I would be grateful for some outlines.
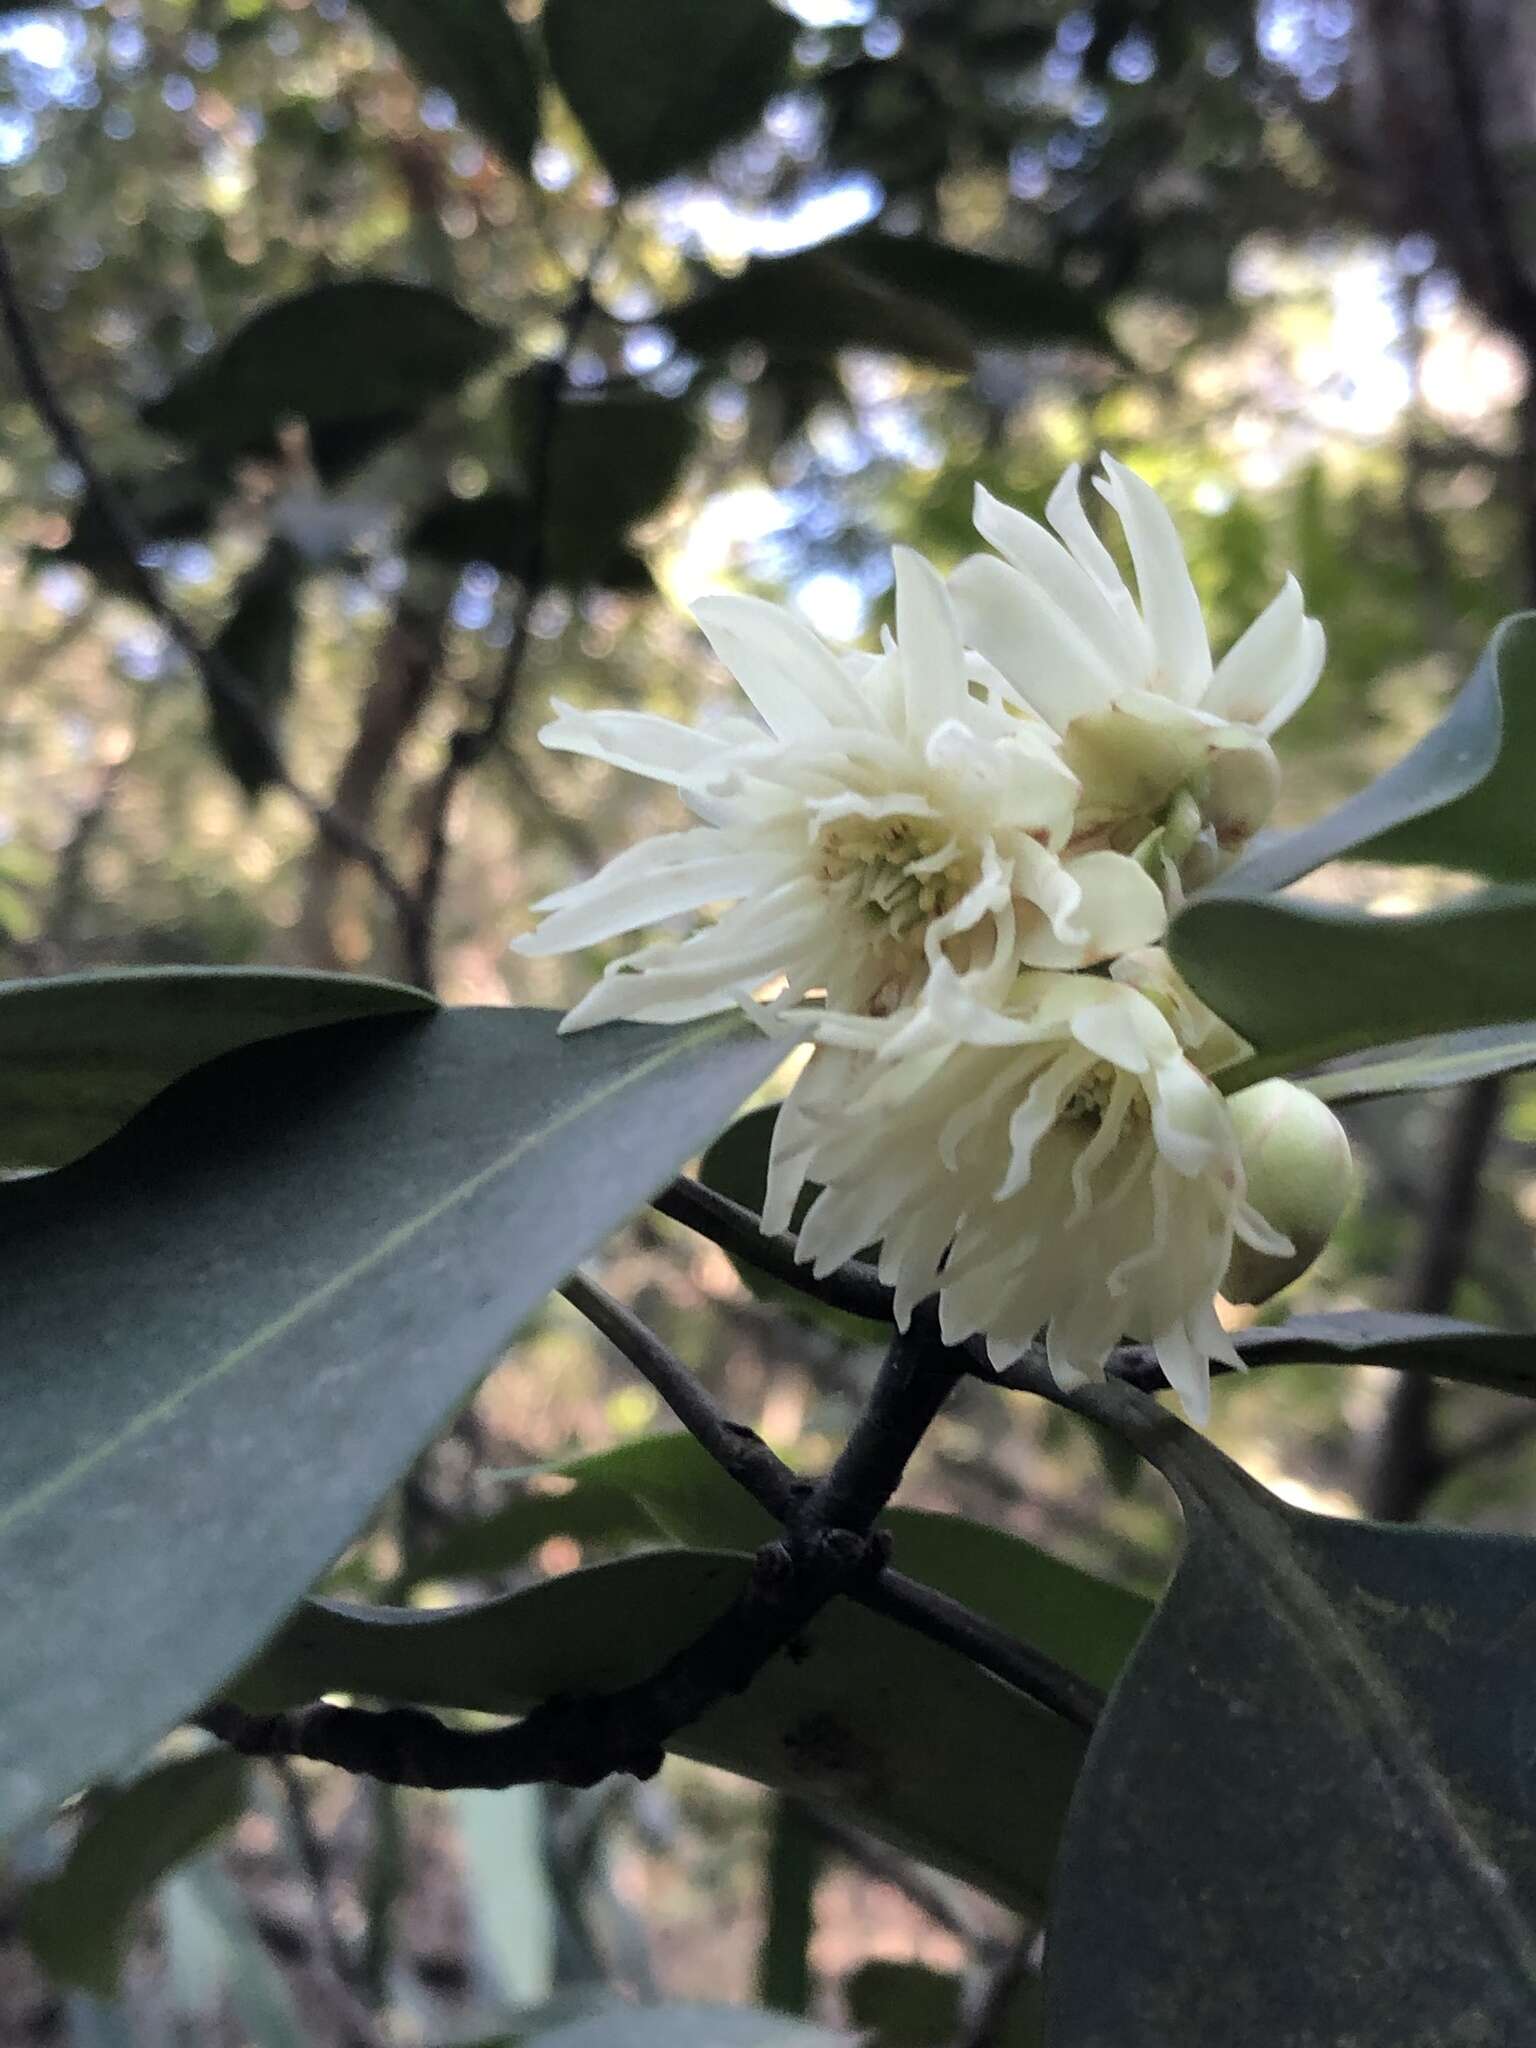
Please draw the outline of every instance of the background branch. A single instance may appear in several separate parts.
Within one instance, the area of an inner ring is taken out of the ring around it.
[[[460,785],[499,743],[515,700],[531,637],[532,614],[548,580],[549,516],[559,415],[571,365],[593,308],[593,280],[610,244],[616,223],[603,235],[562,314],[563,338],[559,352],[535,370],[527,459],[527,521],[516,595],[509,620],[509,638],[493,688],[479,716],[470,715],[451,736],[442,766],[426,790],[422,806],[423,855],[412,892],[412,908],[404,935],[411,979],[431,987],[438,915],[446,870],[452,814]]]
[[[209,696],[243,726],[268,778],[303,808],[320,835],[344,857],[364,867],[391,906],[403,935],[411,929],[415,901],[379,847],[333,806],[315,797],[293,778],[267,718],[241,675],[217,649],[204,642],[144,564],[149,543],[129,506],[97,465],[78,425],[53,380],[28,315],[4,236],[0,236],[0,315],[23,391],[52,437],[60,454],[76,471],[119,555],[130,592],[155,619],[197,672]]]

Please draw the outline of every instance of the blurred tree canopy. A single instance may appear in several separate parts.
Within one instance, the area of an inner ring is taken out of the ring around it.
[[[542,755],[534,740],[553,696],[694,714],[721,690],[685,607],[722,583],[787,597],[830,638],[865,639],[887,618],[893,537],[948,566],[971,549],[975,483],[1037,512],[1064,464],[1110,447],[1169,497],[1221,648],[1294,569],[1330,640],[1326,683],[1287,734],[1289,823],[1358,786],[1428,727],[1497,621],[1536,592],[1536,14],[1516,0],[518,0],[84,0],[0,7],[0,233],[7,285],[95,472],[82,474],[9,361],[0,395],[0,972],[15,980],[105,963],[272,963],[415,976],[453,1002],[559,1002],[576,970],[508,954],[532,903],[653,823],[652,799],[594,763]],[[1339,1299],[1530,1321],[1533,1098],[1522,1083],[1473,1104],[1363,1105],[1351,1118],[1370,1190],[1316,1283]],[[1475,1389],[1406,1411],[1308,1373],[1231,1398],[1221,1421],[1250,1463],[1315,1502],[1531,1527],[1529,1442]],[[1166,1501],[1078,1425],[972,1409],[937,1437],[924,1478],[940,1504],[984,1502],[1063,1554],[1149,1586],[1171,1549]],[[620,1259],[703,1374],[728,1374],[814,1456],[844,1415],[857,1340],[807,1332],[795,1379],[734,1277],[637,1226]],[[558,1394],[494,1393],[409,1488],[397,1555],[342,1566],[372,1588],[410,1584],[410,1541],[481,1498],[477,1454],[529,1465],[645,1426],[558,1322],[526,1340]],[[605,1841],[648,1855],[646,1810],[614,1823],[559,1803],[539,1821],[587,1905],[561,1926],[642,1995],[654,1979],[604,1873]],[[895,2048],[908,1996],[938,1999],[922,2048],[954,2030],[956,1982],[914,1961],[905,1987],[859,1971],[845,2004]],[[684,1794],[697,1900],[741,1880],[709,1792]],[[397,1813],[384,1809],[362,1879],[377,1992]],[[788,1900],[818,1858],[780,1812],[765,1847]],[[718,1293],[736,1319],[712,1349],[681,1312]],[[145,569],[207,657],[196,661],[144,589]],[[1366,878],[1397,909],[1431,900],[1396,874]],[[762,1961],[778,2004],[806,1953]],[[216,1918],[217,1883],[174,1909]],[[227,1818],[226,1773],[199,1791]]]

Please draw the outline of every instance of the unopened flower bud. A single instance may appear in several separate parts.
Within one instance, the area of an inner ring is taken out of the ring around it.
[[[1309,1268],[1332,1236],[1352,1191],[1353,1175],[1348,1137],[1332,1111],[1313,1094],[1285,1080],[1273,1079],[1234,1094],[1227,1105],[1237,1135],[1249,1202],[1275,1230],[1289,1238],[1295,1250],[1288,1256],[1260,1252],[1238,1241],[1222,1285],[1222,1293],[1233,1302],[1263,1303]]]

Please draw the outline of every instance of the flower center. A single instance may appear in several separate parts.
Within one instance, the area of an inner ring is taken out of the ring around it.
[[[1116,1080],[1116,1070],[1107,1063],[1101,1061],[1082,1075],[1062,1104],[1060,1113],[1064,1118],[1099,1125],[1107,1111]]]
[[[1062,1118],[1099,1129],[1108,1113],[1114,1090],[1122,1077],[1120,1071],[1108,1062],[1099,1061],[1083,1074],[1063,1101],[1060,1112]],[[1145,1122],[1150,1114],[1146,1097],[1139,1089],[1126,1106],[1124,1114],[1130,1123]]]
[[[823,825],[815,839],[816,872],[823,883],[850,907],[859,911],[892,938],[900,941],[954,907],[978,878],[979,863],[938,820],[901,815],[874,819],[849,816]]]

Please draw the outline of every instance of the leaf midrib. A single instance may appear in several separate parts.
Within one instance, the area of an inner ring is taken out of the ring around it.
[[[173,1418],[188,1401],[219,1382],[266,1347],[293,1330],[407,1244],[567,1126],[648,1077],[653,1071],[728,1029],[737,1019],[712,1018],[696,1030],[672,1040],[642,1061],[577,1098],[566,1108],[403,1223],[396,1225],[353,1262],[98,1443],[84,1451],[0,1511],[0,1540],[157,1426]]]
[[[1451,1786],[1438,1767],[1406,1700],[1379,1660],[1301,1562],[1276,1512],[1254,1493],[1250,1482],[1202,1441],[1185,1442],[1183,1435],[1168,1447],[1167,1476],[1186,1477],[1196,1501],[1251,1554],[1270,1594],[1269,1614],[1290,1633],[1304,1663],[1326,1691],[1342,1724],[1355,1728],[1395,1782],[1417,1796],[1419,1808],[1431,1823],[1425,1835],[1436,1844],[1454,1884],[1479,1905],[1485,1921],[1528,1990],[1536,1995],[1536,1934],[1513,1904],[1499,1860],[1464,1817]]]

